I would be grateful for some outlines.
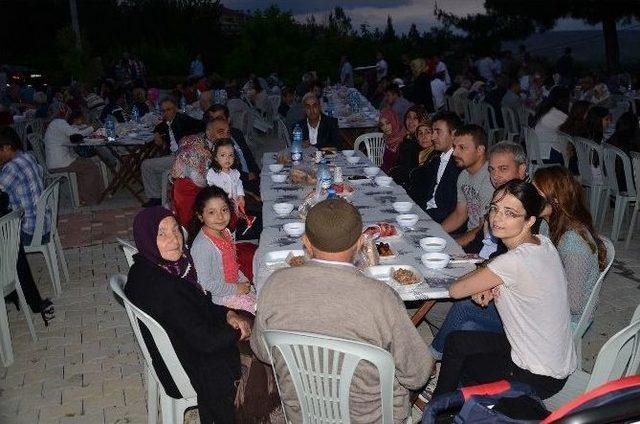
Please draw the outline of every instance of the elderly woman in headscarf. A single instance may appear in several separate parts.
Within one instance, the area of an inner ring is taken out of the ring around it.
[[[428,122],[428,116],[425,108],[421,105],[412,105],[407,110],[404,117],[404,126],[406,130],[406,134],[404,139],[399,148],[397,160],[395,164],[390,170],[390,175],[398,185],[404,185],[407,181],[410,171],[418,166],[419,153],[422,149],[418,143],[417,134],[417,130],[420,125]]]
[[[391,169],[395,164],[397,160],[400,146],[404,138],[406,133],[402,124],[395,111],[389,108],[385,108],[380,111],[379,126],[383,134],[385,145],[382,163],[380,167],[385,173],[389,173]]]
[[[145,209],[135,217],[133,225],[134,238],[139,251],[129,272],[125,293],[131,302],[155,319],[166,331],[180,361],[197,393],[199,414],[201,423],[233,423],[235,414],[236,381],[240,378],[240,355],[236,342],[249,338],[251,331],[249,322],[234,311],[212,303],[209,294],[198,284],[195,268],[183,241],[182,230],[171,211],[159,206]],[[148,330],[142,327],[142,335],[150,352],[156,373],[167,394],[175,398],[182,398]]]
[[[410,61],[410,67],[414,78],[412,85],[408,87],[405,92],[405,96],[407,99],[415,104],[419,104],[424,106],[428,113],[432,113],[435,111],[433,101],[431,86],[431,79],[428,73],[428,67],[424,59],[420,58]]]

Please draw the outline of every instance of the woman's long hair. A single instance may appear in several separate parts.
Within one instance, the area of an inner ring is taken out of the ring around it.
[[[581,100],[574,103],[566,120],[559,128],[560,131],[572,136],[580,136],[586,123],[586,117],[591,105],[588,101]]]
[[[563,112],[568,113],[570,98],[570,93],[569,88],[558,86],[551,90],[548,97],[543,101],[542,101],[537,110],[533,119],[533,125],[537,124],[543,116],[547,114],[553,107]]]
[[[607,261],[606,248],[596,232],[591,214],[586,206],[584,192],[581,186],[569,171],[565,167],[555,166],[537,170],[533,178],[533,182],[544,195],[547,203],[551,206],[552,211],[548,220],[551,240],[557,246],[561,237],[568,231],[573,230],[577,232],[590,247],[592,252],[597,253],[600,272],[604,269]]]

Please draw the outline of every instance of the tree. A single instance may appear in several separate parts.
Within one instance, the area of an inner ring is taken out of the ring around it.
[[[392,19],[390,15],[389,14],[387,18],[387,22],[382,38],[383,42],[388,43],[390,43],[396,40],[397,38],[394,27],[393,26]]]
[[[619,49],[616,24],[621,20],[633,17],[640,18],[640,6],[637,0],[618,0],[612,1],[590,0],[539,0],[528,2],[505,0],[485,0],[486,13],[461,18],[436,10],[436,15],[444,22],[452,24],[468,32],[469,37],[477,36],[490,43],[499,38],[506,40],[513,39],[522,39],[536,31],[545,31],[554,27],[556,22],[559,18],[568,17],[582,20],[592,25],[601,24],[604,36],[606,65],[611,72],[619,66]]]
[[[412,23],[408,32],[406,38],[409,43],[411,47],[415,49],[421,42],[421,38],[420,34],[417,29],[416,23]]]

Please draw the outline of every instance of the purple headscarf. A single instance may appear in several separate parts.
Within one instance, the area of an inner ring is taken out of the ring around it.
[[[200,287],[197,281],[197,275],[193,261],[186,247],[183,242],[183,252],[181,258],[174,262],[163,259],[157,245],[157,237],[160,223],[164,218],[176,216],[171,211],[161,206],[156,206],[143,209],[138,213],[134,219],[133,226],[133,232],[134,238],[139,254],[175,276],[185,279],[191,283]]]

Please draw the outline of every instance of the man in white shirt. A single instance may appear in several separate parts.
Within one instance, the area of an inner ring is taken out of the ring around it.
[[[340,143],[340,138],[338,130],[338,123],[337,119],[321,113],[319,100],[313,92],[309,92],[302,98],[302,103],[306,117],[303,121],[299,123],[303,133],[303,140],[310,145],[319,149],[326,147],[338,147]]]
[[[353,76],[353,68],[350,62],[349,57],[345,55],[343,56],[341,61],[342,65],[340,71],[340,78],[341,84],[348,87],[354,87]]]
[[[445,74],[439,72],[431,82],[431,88],[434,107],[436,111],[442,110],[445,105],[445,94],[447,87],[446,83],[443,79]]]
[[[443,229],[448,232],[454,232],[468,227],[471,231],[465,231],[460,237],[459,244],[465,245],[476,237],[476,228],[483,222],[493,195],[494,188],[491,183],[486,156],[487,141],[483,129],[477,125],[470,124],[463,127],[457,132],[453,143],[454,149],[453,156],[458,166],[465,169],[459,175],[457,183],[457,204],[455,209],[442,223]]]
[[[452,159],[454,134],[462,125],[459,117],[453,112],[438,113],[433,119],[433,131],[432,140],[436,151],[440,152],[439,156],[430,160],[426,166],[417,168],[413,174],[414,186],[410,189],[412,198],[424,209],[431,218],[440,223],[455,209],[457,198],[456,183],[461,170]]]
[[[76,174],[78,185],[78,192],[81,205],[92,205],[97,203],[104,186],[98,163],[89,158],[80,157],[69,144],[82,141],[83,136],[91,134],[94,129],[90,126],[80,129],[79,125],[83,123],[83,115],[79,112],[72,112],[68,121],[61,118],[54,119],[48,126],[44,136],[44,144],[47,169],[53,173],[58,172],[72,172]]]
[[[379,51],[376,55],[377,63],[376,62],[376,67],[377,81],[379,82],[388,75],[388,65],[385,59],[384,58],[383,53]]]
[[[442,74],[443,78],[442,78],[445,83],[447,88],[451,86],[451,79],[446,65],[437,54],[435,57],[434,55],[434,61],[436,62],[435,73],[436,75],[441,74]]]

